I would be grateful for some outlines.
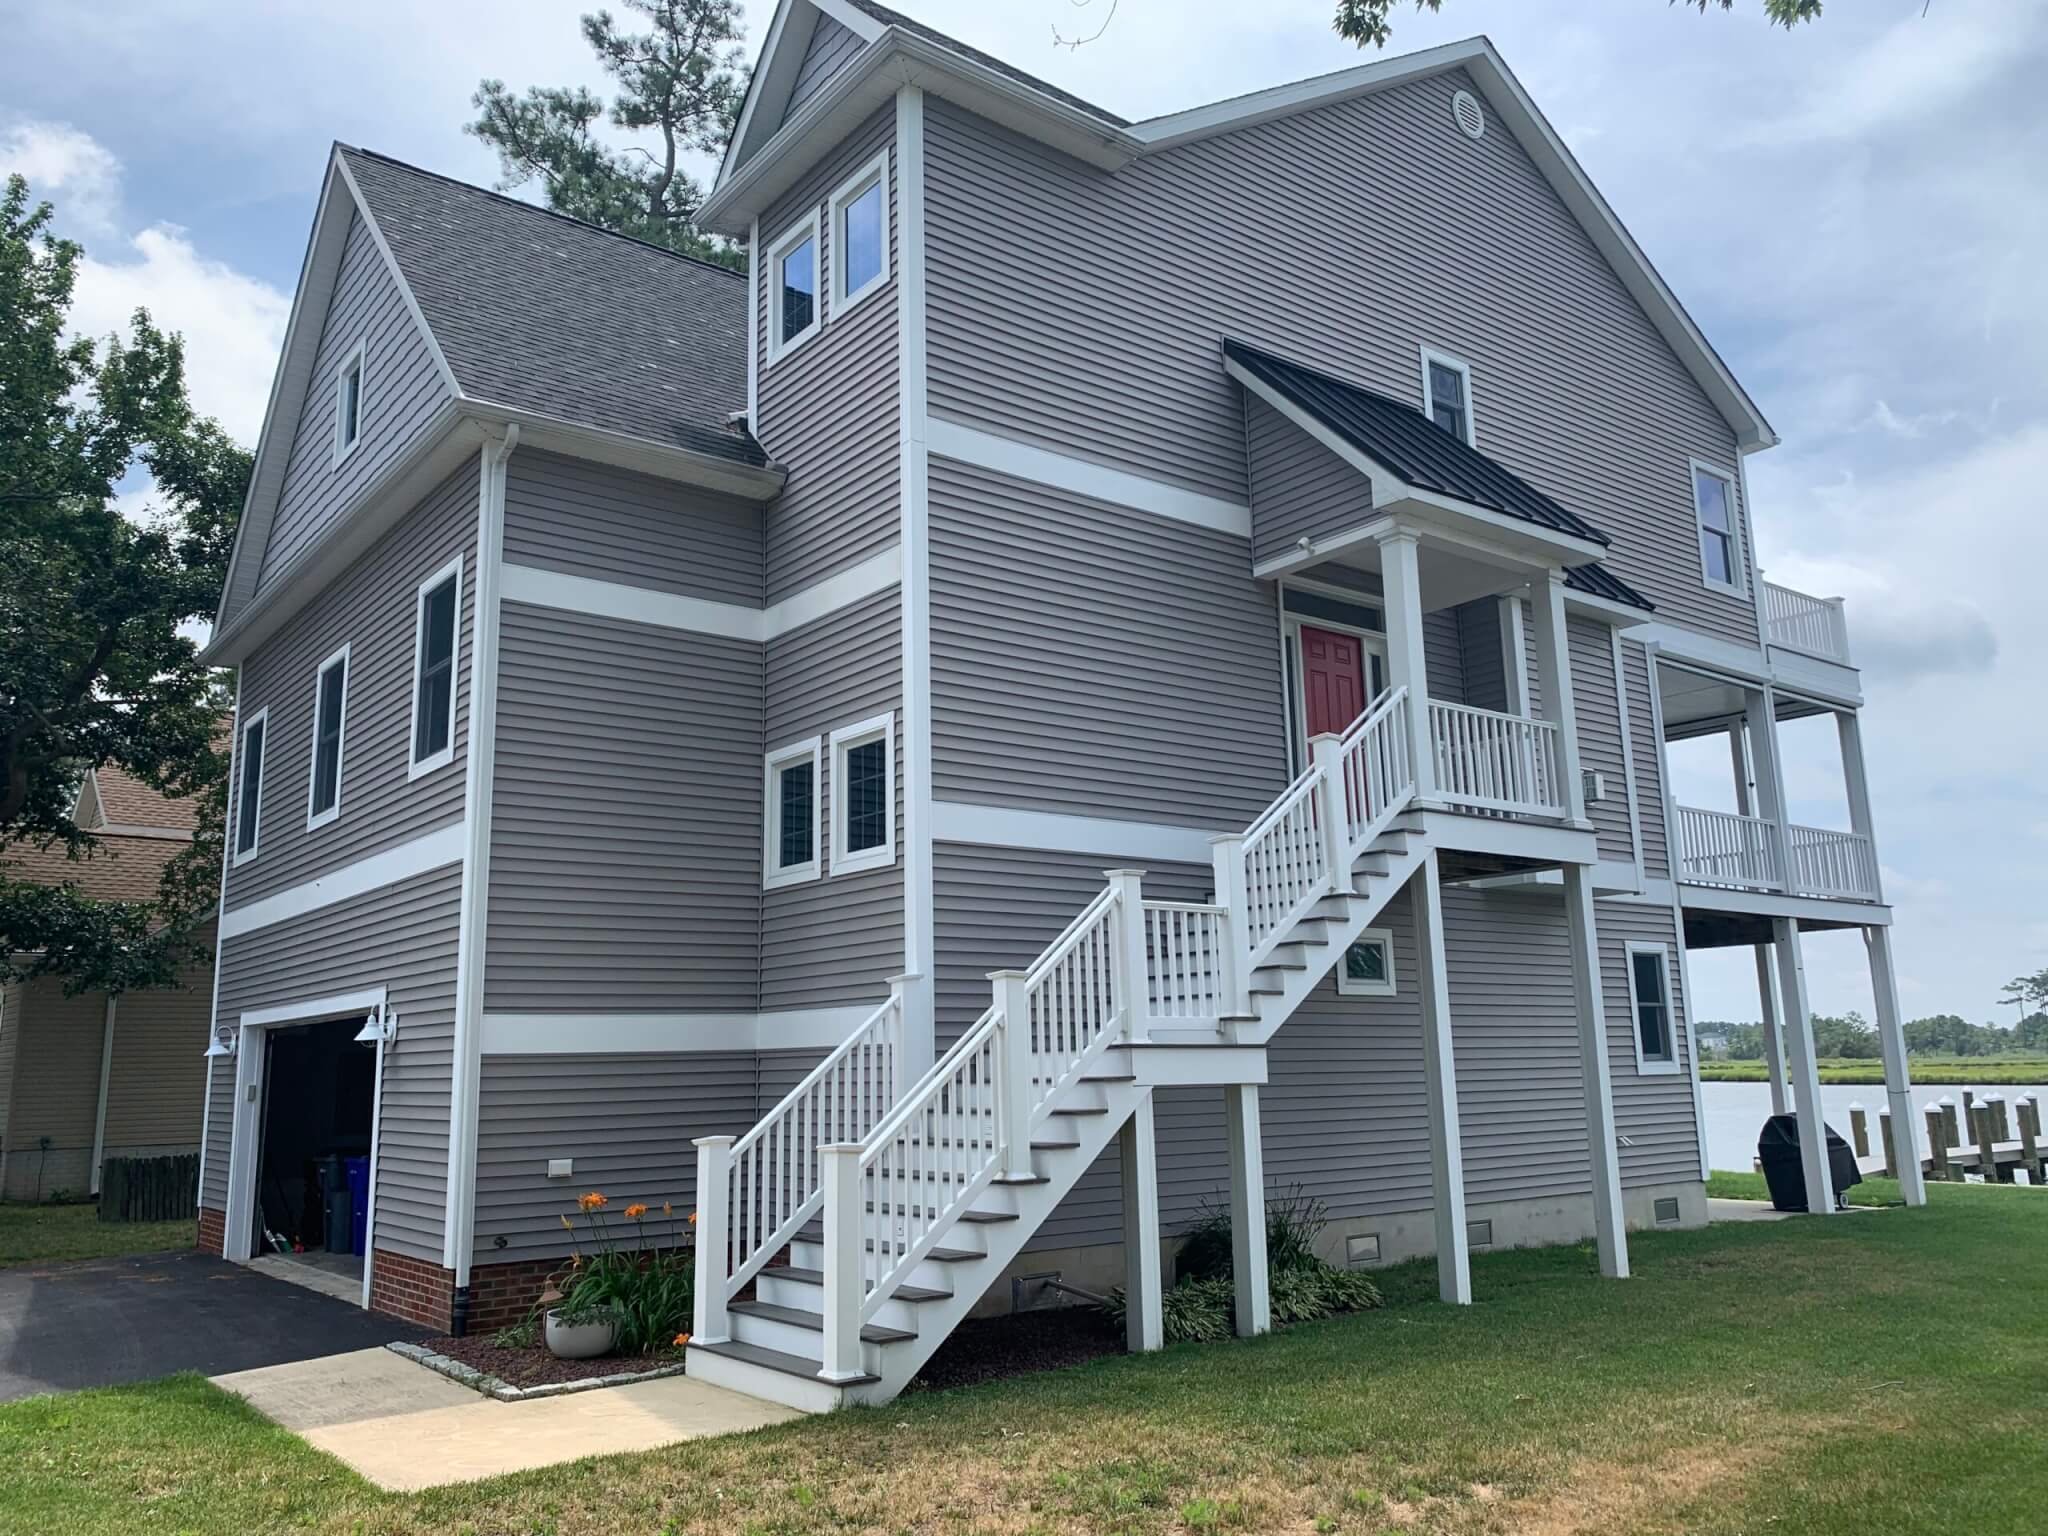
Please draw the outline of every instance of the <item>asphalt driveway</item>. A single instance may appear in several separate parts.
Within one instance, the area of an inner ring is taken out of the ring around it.
[[[309,1359],[425,1336],[427,1331],[196,1251],[0,1269],[0,1402],[40,1393],[137,1381],[188,1370],[214,1375]]]

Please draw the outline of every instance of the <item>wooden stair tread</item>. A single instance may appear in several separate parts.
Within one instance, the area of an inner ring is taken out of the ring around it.
[[[691,1342],[687,1350],[726,1357],[807,1380],[819,1380],[820,1361],[790,1354],[737,1340],[711,1343]],[[879,1376],[865,1374],[832,1383],[839,1386],[871,1384],[880,1380]]]
[[[763,1275],[809,1285],[823,1286],[825,1278],[821,1270],[792,1265],[771,1267],[761,1271]],[[915,1303],[950,1299],[953,1293],[904,1284],[898,1286],[890,1293],[894,1299]]]
[[[759,1301],[738,1301],[728,1303],[728,1311],[737,1314],[758,1317],[811,1331],[822,1333],[824,1320],[821,1314]],[[862,1326],[859,1333],[864,1342],[881,1343],[899,1342],[914,1339],[915,1333],[869,1323]]]

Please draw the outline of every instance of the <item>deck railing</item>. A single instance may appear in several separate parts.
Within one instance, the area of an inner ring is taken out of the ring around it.
[[[1498,813],[1562,816],[1565,812],[1558,727],[1553,723],[1496,711],[1432,700],[1428,707],[1439,797],[1461,807]]]
[[[1880,900],[1881,890],[1876,856],[1871,839],[1857,834],[1792,824],[1787,829],[1792,868],[1791,889],[1799,894],[1869,901]]]
[[[1679,879],[1692,883],[1747,889],[1774,889],[1781,885],[1775,824],[1769,819],[1680,805],[1676,808],[1678,820]]]
[[[1851,662],[1843,599],[1816,597],[1766,581],[1762,586],[1762,609],[1767,642],[1847,665]]]

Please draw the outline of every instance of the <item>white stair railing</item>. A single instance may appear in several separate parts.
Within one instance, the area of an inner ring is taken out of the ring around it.
[[[1406,687],[1387,692],[1342,736],[1338,759],[1346,810],[1345,823],[1354,856],[1378,835],[1406,803],[1413,789],[1413,761],[1409,748],[1408,714],[1404,707]]]
[[[1436,794],[1447,802],[1475,809],[1508,814],[1564,815],[1566,807],[1562,778],[1559,728],[1556,723],[1431,699],[1428,708],[1437,777]]]
[[[1775,888],[1781,884],[1775,825],[1770,819],[1680,805],[1676,807],[1678,822],[1679,879],[1693,883],[1745,888]]]
[[[1839,598],[1820,598],[1766,581],[1763,585],[1763,615],[1767,642],[1845,664],[1851,662],[1843,600]]]
[[[1148,901],[1143,903],[1148,969],[1148,1020],[1163,1023],[1212,1022],[1228,1010],[1229,911],[1223,905]]]
[[[1882,895],[1876,856],[1871,839],[1857,834],[1790,824],[1787,829],[1792,867],[1791,889],[1800,894],[1876,902]]]

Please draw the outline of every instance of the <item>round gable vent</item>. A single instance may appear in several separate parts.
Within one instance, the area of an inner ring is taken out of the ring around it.
[[[1451,104],[1452,115],[1459,128],[1469,137],[1476,140],[1483,136],[1485,129],[1485,119],[1480,103],[1470,92],[1460,89],[1454,93]]]

